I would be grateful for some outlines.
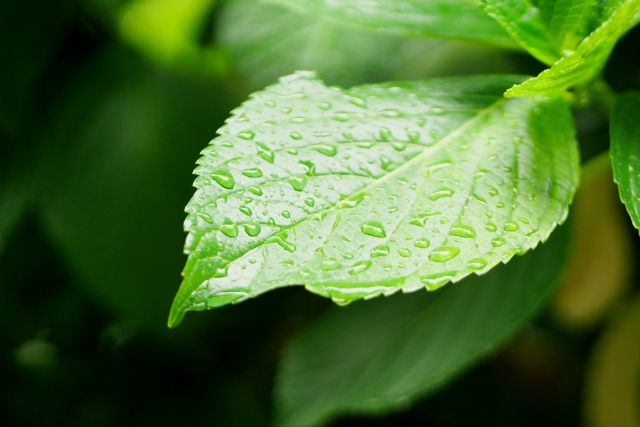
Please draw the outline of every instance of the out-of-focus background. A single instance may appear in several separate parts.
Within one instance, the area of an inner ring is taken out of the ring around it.
[[[390,80],[498,72],[536,74],[543,66],[521,53],[456,42],[403,38],[298,13],[252,0],[0,0],[0,424],[7,426],[268,426],[271,418],[271,390],[281,348],[288,338],[333,305],[299,288],[282,289],[242,304],[188,316],[178,329],[168,330],[165,324],[184,262],[183,209],[193,192],[191,174],[199,154],[231,111],[253,92],[298,69],[316,69],[327,83],[344,86]],[[573,213],[574,255],[564,283],[544,312],[498,353],[455,381],[442,392],[401,413],[377,419],[341,419],[334,426],[584,426],[586,396],[595,369],[595,349],[639,286],[634,266],[640,241],[618,200],[609,169],[596,165],[587,172]],[[606,72],[607,81],[618,91],[640,87],[640,30],[634,30],[617,46]],[[584,163],[608,149],[607,119],[592,108],[575,113]],[[605,259],[588,251],[591,247],[607,248]]]

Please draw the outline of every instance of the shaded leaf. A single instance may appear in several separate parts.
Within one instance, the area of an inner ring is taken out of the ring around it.
[[[486,76],[366,85],[345,90],[325,86],[313,72],[299,72],[260,92],[236,110],[197,163],[196,193],[187,207],[186,230],[190,231],[184,250],[190,256],[183,273],[184,280],[172,307],[170,325],[177,325],[186,310],[198,310],[241,301],[278,287],[303,284],[308,290],[343,304],[357,299],[440,287],[474,272],[480,274],[545,240],[558,222],[563,222],[577,182],[578,158],[570,114],[563,99],[534,97],[505,100],[501,95],[503,89],[522,77]]]
[[[610,128],[611,144],[610,152],[613,163],[614,177],[619,187],[620,197],[625,205],[635,227],[640,228],[640,119],[640,92],[634,91],[621,95],[617,98],[613,109]]]
[[[523,257],[517,257],[508,264],[499,266],[484,276],[473,276],[438,293],[399,296],[363,303],[344,309],[334,309],[296,337],[286,346],[276,382],[276,400],[280,427],[321,425],[338,415],[346,413],[373,415],[404,408],[427,393],[436,391],[477,360],[492,351],[529,319],[544,300],[561,272],[567,241],[567,230],[562,228],[548,242]]]
[[[282,4],[293,8],[347,22],[406,35],[443,38],[486,43],[509,48],[517,48],[508,34],[501,29],[499,25],[481,11],[478,0],[431,0],[427,1],[411,0],[400,2],[393,0],[380,0],[373,2],[365,2],[357,0],[270,0],[274,3]]]
[[[636,14],[640,12],[640,0],[626,0],[612,15],[611,17],[586,38],[582,42],[575,51],[564,56],[549,69],[545,70],[537,76],[511,88],[504,94],[508,97],[538,95],[546,92],[563,90],[580,83],[585,82],[596,77],[600,73],[617,41],[628,29]]]

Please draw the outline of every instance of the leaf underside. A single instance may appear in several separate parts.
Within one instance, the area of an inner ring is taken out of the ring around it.
[[[635,227],[640,228],[640,92],[634,91],[619,96],[613,108],[610,131],[611,141],[610,153],[612,160],[615,180],[619,187],[621,200],[625,205]]]
[[[269,0],[270,2],[284,5],[292,8],[346,22],[405,35],[442,38],[484,43],[517,50],[517,46],[503,29],[480,9],[478,0],[407,0],[400,2],[396,0],[380,0],[373,2],[355,0]]]
[[[433,290],[475,272],[480,274],[545,240],[556,225],[564,220],[578,181],[578,155],[568,105],[559,97],[502,98],[503,90],[523,78],[511,76],[485,76],[359,86],[347,90],[325,86],[313,72],[299,72],[256,94],[236,110],[205,151],[196,170],[196,193],[188,205],[185,277],[172,309],[169,325],[177,325],[186,310],[200,310],[246,299],[278,287],[298,285],[343,305],[357,299],[423,289]]]
[[[616,43],[637,21],[636,16],[640,11],[640,0],[627,0],[621,4],[619,8],[612,12],[611,16],[586,38],[582,42],[574,51],[565,55],[550,68],[544,71],[536,77],[528,80],[506,91],[505,95],[509,97],[539,95],[547,92],[564,90],[577,84],[583,83],[595,78],[600,73]]]
[[[404,408],[427,393],[434,392],[458,375],[474,361],[496,348],[534,314],[560,275],[564,261],[568,238],[567,227],[561,227],[545,244],[523,257],[517,257],[507,265],[499,266],[484,276],[475,276],[436,293],[406,296],[395,296],[383,301],[374,301],[331,311],[292,340],[285,348],[276,382],[277,426],[282,427],[304,427],[321,425],[338,415],[346,413],[374,415]]]

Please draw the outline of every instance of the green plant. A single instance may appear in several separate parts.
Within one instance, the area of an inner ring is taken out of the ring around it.
[[[550,241],[527,256],[513,260],[546,240],[565,219],[578,183],[580,164],[571,110],[595,105],[611,118],[611,152],[616,182],[636,228],[640,222],[636,184],[640,142],[637,131],[640,95],[633,92],[617,98],[599,76],[617,41],[640,20],[640,0],[538,0],[428,1],[280,0],[281,4],[335,19],[403,34],[464,40],[523,50],[550,67],[533,78],[509,75],[457,77],[363,85],[345,89],[326,86],[314,72],[300,71],[257,93],[236,110],[198,160],[196,193],[187,208],[185,252],[189,255],[182,284],[171,311],[169,326],[176,326],[186,313],[242,301],[278,287],[300,285],[343,306],[357,300],[423,289],[433,291],[471,275],[480,275],[430,294],[381,299],[329,315],[292,340],[286,350],[276,387],[280,426],[318,425],[342,413],[383,413],[401,408],[442,384],[500,343],[535,312],[563,271],[568,233],[556,230]]]

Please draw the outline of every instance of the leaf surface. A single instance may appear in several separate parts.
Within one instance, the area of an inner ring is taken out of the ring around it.
[[[499,22],[508,33],[526,50],[542,62],[548,65],[554,64],[567,51],[573,51],[589,32],[592,21],[596,18],[596,7],[599,2],[595,0],[539,0],[535,5],[528,0],[524,1],[482,0],[482,6],[487,13]]]
[[[616,101],[612,112],[610,132],[611,142],[610,153],[612,158],[615,182],[619,185],[620,197],[625,205],[635,227],[640,228],[640,92],[634,91],[619,96]]]
[[[528,80],[508,90],[505,95],[509,97],[537,95],[547,92],[564,90],[572,86],[595,78],[601,71],[618,39],[626,32],[635,19],[635,15],[640,12],[640,0],[626,0],[612,13],[611,17],[587,37],[582,42],[574,52],[570,52],[555,63],[551,68],[544,71],[534,78]]]
[[[509,48],[517,48],[510,36],[495,22],[480,10],[478,0],[408,0],[400,2],[395,0],[380,0],[373,2],[367,2],[356,0],[271,0],[272,2],[284,5],[313,14],[327,16],[335,19],[376,29],[381,29],[405,35],[433,37],[486,43]]]
[[[563,266],[568,232],[563,226],[549,241],[531,253],[500,266],[484,276],[474,276],[437,293],[404,296],[356,304],[345,309],[334,309],[293,339],[285,348],[275,388],[279,427],[301,427],[321,425],[340,414],[378,414],[406,407],[418,398],[443,386],[476,360],[487,354],[517,330],[536,310],[558,278]]]
[[[170,325],[177,325],[186,310],[198,310],[244,300],[280,286],[301,285],[340,304],[402,290],[408,293],[425,287],[431,291],[475,272],[480,274],[545,240],[558,222],[563,222],[577,182],[578,157],[570,114],[562,98],[529,97],[507,100],[501,96],[502,90],[523,77],[485,76],[359,86],[346,90],[325,86],[313,72],[299,72],[254,95],[236,110],[198,161],[195,195],[187,207],[185,227],[189,232],[184,251],[189,254],[182,284],[172,307]]]

